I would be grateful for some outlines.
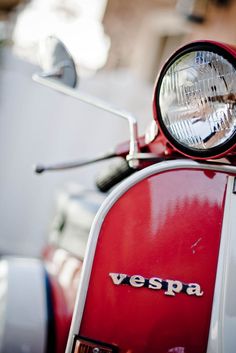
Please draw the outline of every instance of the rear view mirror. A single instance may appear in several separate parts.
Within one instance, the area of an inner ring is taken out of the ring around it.
[[[62,42],[57,38],[53,36],[49,36],[42,44],[40,50],[40,57],[41,67],[43,71],[37,75],[54,81],[58,81],[63,84],[71,88],[75,88],[77,84],[77,76],[75,64],[71,55],[68,50]]]

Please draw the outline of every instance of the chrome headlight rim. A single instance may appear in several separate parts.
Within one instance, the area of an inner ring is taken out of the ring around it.
[[[162,83],[165,76],[170,67],[178,60],[185,55],[197,51],[204,51],[213,53],[221,56],[231,64],[236,71],[236,52],[231,47],[227,45],[222,43],[208,40],[210,41],[200,41],[192,42],[182,47],[175,52],[166,62],[161,70],[156,82],[154,94],[153,104],[154,118],[157,122],[160,129],[162,133],[174,149],[187,156],[195,159],[199,159],[218,158],[224,156],[231,151],[235,147],[236,141],[236,131],[225,141],[217,146],[215,146],[205,150],[199,150],[193,149],[182,144],[176,139],[171,135],[163,121],[162,117],[161,108],[159,103],[160,99],[160,95]]]

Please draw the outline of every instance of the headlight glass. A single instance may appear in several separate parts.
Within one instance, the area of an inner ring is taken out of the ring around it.
[[[226,143],[235,134],[236,126],[236,73],[233,64],[220,54],[207,50],[188,50],[171,62],[163,76],[159,88],[159,107],[161,115],[161,123],[164,127],[171,138],[180,145],[194,152],[201,153],[207,150],[215,149]]]

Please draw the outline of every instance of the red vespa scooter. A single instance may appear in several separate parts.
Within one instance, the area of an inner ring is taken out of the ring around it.
[[[236,217],[235,155],[236,137],[236,60],[236,49],[231,46],[211,41],[199,41],[184,46],[171,56],[162,69],[155,87],[153,106],[155,122],[145,139],[138,137],[136,122],[132,116],[107,105],[100,101],[81,94],[68,87],[57,84],[54,79],[58,72],[34,76],[35,80],[57,90],[127,119],[130,127],[130,143],[118,147],[114,153],[105,158],[120,156],[126,159],[135,173],[124,181],[111,192],[100,208],[91,227],[82,273],[80,279],[81,262],[76,265],[69,253],[66,261],[71,260],[75,269],[67,287],[54,291],[53,301],[57,338],[57,352],[64,350],[61,336],[65,337],[70,315],[64,321],[63,309],[73,306],[75,289],[72,284],[75,277],[80,278],[66,353],[145,353],[234,353],[236,345],[236,283],[234,274],[236,253]],[[73,163],[47,167],[38,167],[38,172],[82,165]],[[47,253],[47,263],[52,265],[52,261]],[[58,287],[58,274],[54,288]]]
[[[234,353],[236,345],[236,303],[235,299],[236,287],[235,275],[236,241],[235,232],[236,188],[235,184],[236,98],[235,48],[224,44],[208,41],[200,41],[181,47],[164,65],[156,84],[153,102],[154,116],[160,132],[151,141],[140,147],[137,139],[126,158],[139,170],[112,191],[97,214],[91,230],[80,283],[66,353],[154,352],[163,353]],[[149,161],[150,166],[142,169],[143,164]],[[164,158],[172,160],[158,162]]]

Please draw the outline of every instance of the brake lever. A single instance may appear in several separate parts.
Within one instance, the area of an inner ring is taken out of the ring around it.
[[[49,165],[41,165],[39,164],[34,167],[34,172],[38,174],[41,174],[48,171],[60,171],[86,166],[97,162],[106,160],[117,157],[117,155],[113,153],[109,153],[100,157],[89,160],[82,160],[69,162],[65,162]]]

